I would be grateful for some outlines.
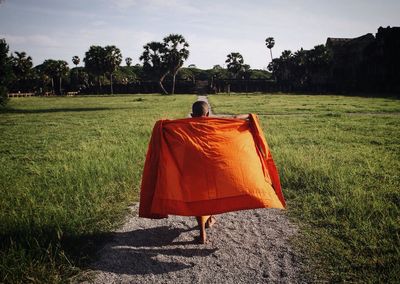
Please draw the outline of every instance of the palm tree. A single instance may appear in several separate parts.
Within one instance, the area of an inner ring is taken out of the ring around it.
[[[325,46],[326,45],[316,45],[318,46],[314,46],[314,48],[308,51],[307,63],[312,70],[313,71],[324,71],[329,65],[331,58],[331,56],[328,50]]]
[[[66,76],[69,70],[67,62],[62,60],[55,60],[49,59],[44,61],[43,66],[43,70],[47,76],[51,78],[53,94],[54,92],[54,79],[57,78],[59,79],[59,93],[61,96],[62,92],[62,77]]]
[[[293,74],[293,53],[289,50],[284,50],[281,55],[278,61],[280,64],[280,73],[279,75],[281,80],[285,81],[286,82],[290,82],[291,78],[293,80],[292,76]]]
[[[286,60],[290,59],[292,56],[293,55],[291,51],[289,50],[284,50],[281,55],[281,59]]]
[[[242,68],[240,72],[243,79],[249,79],[251,74],[250,65],[247,64],[243,64]]]
[[[293,82],[295,83],[299,86],[303,86],[308,79],[307,61],[308,61],[308,51],[307,51],[302,48],[301,49],[295,52],[292,58],[292,63],[290,64],[291,68],[293,71],[293,77],[294,75]]]
[[[57,73],[59,77],[59,91],[61,95],[62,93],[62,77],[66,76],[68,73],[69,69],[68,64],[67,62],[62,60],[58,60],[57,63]]]
[[[233,53],[228,54],[225,63],[227,63],[227,67],[228,71],[232,74],[234,78],[237,78],[239,74],[243,69],[244,61],[243,57],[240,53],[236,52],[231,52]]]
[[[164,61],[163,63],[162,57],[165,51],[165,47],[164,43],[154,41],[149,43],[142,47],[145,49],[139,59],[143,62],[143,68],[145,72],[152,78],[157,78],[159,84],[164,94],[168,94],[163,85],[163,81],[169,72],[169,71]]]
[[[8,91],[7,88],[12,78],[12,58],[10,58],[9,53],[9,47],[5,39],[0,39],[0,107],[5,107],[7,104],[9,100],[7,95]]]
[[[80,59],[79,57],[75,55],[75,56],[72,57],[72,61],[75,66],[76,69],[78,67],[76,66],[80,63]],[[79,71],[73,73],[75,73],[75,79],[79,78],[78,77],[78,75]]]
[[[80,62],[80,58],[77,56],[73,56],[72,61],[75,66],[76,68],[77,66]]]
[[[182,66],[184,62],[189,56],[189,51],[188,49],[189,45],[183,36],[178,34],[171,34],[163,39],[165,49],[162,58],[165,63],[166,63],[169,70],[173,77],[172,95],[175,91],[175,87],[176,75],[179,70]]]
[[[33,65],[31,56],[27,56],[26,52],[14,52],[16,56],[16,57],[12,56],[13,67],[13,71],[17,78],[17,79],[22,81],[26,80],[30,73]]]
[[[91,46],[87,52],[86,51],[85,56],[83,60],[84,61],[86,70],[90,73],[97,77],[98,89],[97,93],[101,87],[101,85],[100,76],[104,74],[105,72],[104,60],[105,56],[105,52],[103,47],[99,46]]]
[[[270,49],[271,61],[273,60],[272,51],[273,46],[274,48],[275,42],[275,41],[273,37],[269,37],[267,38],[266,38],[265,42],[268,49]]]
[[[104,60],[105,66],[105,71],[110,74],[110,89],[112,95],[113,93],[113,74],[120,64],[121,64],[122,60],[122,55],[120,51],[116,46],[112,45],[113,46],[107,46],[104,48],[105,54],[105,62]]]
[[[126,64],[129,68],[131,66],[132,62],[132,58],[128,57],[126,58],[125,59]]]

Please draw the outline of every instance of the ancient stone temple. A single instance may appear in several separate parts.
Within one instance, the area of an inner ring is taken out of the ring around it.
[[[376,36],[370,33],[356,38],[328,38],[325,45],[331,54],[331,58],[329,82],[334,86],[336,90],[357,91],[377,91],[400,92],[400,56],[398,51],[400,50],[400,27],[390,27],[384,28],[380,27],[377,32]]]

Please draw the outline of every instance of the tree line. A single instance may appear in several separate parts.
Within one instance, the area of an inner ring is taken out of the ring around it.
[[[328,38],[325,45],[318,45],[309,50],[300,49],[296,51],[284,50],[279,58],[274,58],[267,68],[272,72],[277,84],[282,91],[352,92],[383,93],[400,94],[400,51],[400,27],[390,27],[384,28],[380,27],[375,36],[371,33],[355,38]]]
[[[267,37],[264,42],[270,53],[271,61],[266,70],[251,69],[239,52],[230,52],[225,59],[226,68],[216,64],[210,69],[199,69],[193,64],[183,68],[184,63],[189,57],[189,44],[183,36],[178,34],[171,34],[158,41],[152,41],[143,46],[143,50],[139,60],[141,64],[132,65],[133,61],[129,56],[125,58],[126,66],[121,66],[123,59],[120,49],[113,45],[105,46],[90,46],[83,58],[84,67],[77,67],[81,62],[80,57],[76,55],[71,58],[75,67],[70,69],[66,61],[49,59],[34,67],[30,56],[25,52],[15,52],[9,55],[9,48],[4,38],[0,40],[0,104],[5,105],[7,101],[7,92],[34,92],[38,94],[48,93],[62,95],[65,90],[84,93],[103,92],[114,93],[114,84],[118,85],[117,91],[121,91],[123,86],[143,86],[134,90],[139,91],[161,92],[165,94],[176,92],[176,81],[180,83],[180,91],[186,91],[182,82],[193,87],[197,81],[208,81],[209,90],[254,91],[351,92],[400,92],[400,59],[398,51],[400,47],[400,27],[379,28],[376,36],[369,34],[354,39],[342,39],[328,38],[327,43],[318,45],[309,50],[300,49],[296,51],[284,50],[279,57],[273,58],[272,50],[275,45],[274,37]],[[149,89],[143,88],[146,84],[151,85]],[[125,88],[129,93],[133,88]]]
[[[32,57],[25,52],[14,52],[10,55],[8,46],[4,38],[0,40],[1,54],[1,78],[0,82],[2,93],[11,92],[34,92],[39,93],[50,92],[54,94],[63,94],[65,89],[72,91],[77,91],[96,86],[99,91],[105,84],[110,87],[109,92],[113,94],[113,83],[126,84],[142,81],[150,81],[157,82],[163,94],[175,93],[176,80],[192,81],[193,83],[197,80],[224,79],[269,79],[270,73],[264,70],[251,70],[249,65],[245,64],[243,57],[239,52],[228,53],[226,60],[227,68],[216,65],[207,70],[198,69],[193,63],[186,68],[181,67],[189,56],[189,44],[183,36],[178,34],[171,34],[158,41],[152,41],[143,46],[143,51],[139,59],[142,64],[132,65],[133,60],[129,57],[125,58],[126,66],[120,66],[123,60],[120,49],[113,45],[105,46],[90,46],[83,59],[84,67],[78,67],[82,59],[76,55],[72,57],[72,62],[76,66],[70,69],[68,63],[63,60],[46,59],[41,65],[33,66]],[[164,80],[171,80],[172,87],[169,92],[164,86]],[[269,43],[269,49],[273,48],[273,44]],[[3,101],[6,101],[3,94]]]
[[[310,85],[316,81],[316,77],[325,76],[330,63],[332,59],[331,53],[328,50],[324,45],[318,45],[309,50],[305,50],[302,48],[295,52],[288,50],[283,51],[279,58],[275,58],[268,66],[268,70],[272,72],[276,80],[283,86],[287,86],[295,90]]]

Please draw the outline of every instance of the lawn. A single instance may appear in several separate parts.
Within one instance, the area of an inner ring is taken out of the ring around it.
[[[0,188],[1,192],[0,207],[0,236],[1,240],[0,263],[0,282],[62,282],[76,271],[75,267],[81,265],[88,256],[86,252],[93,251],[91,236],[95,236],[108,231],[117,226],[129,203],[137,201],[147,144],[155,121],[162,118],[172,118],[187,117],[192,103],[196,100],[195,96],[132,95],[126,96],[43,98],[21,98],[11,99],[10,110],[0,113]]]
[[[284,192],[289,203],[288,212],[296,221],[300,221],[303,232],[302,239],[296,241],[308,257],[309,273],[317,280],[325,280],[331,282],[398,282],[400,267],[400,134],[400,101],[394,99],[333,96],[287,95],[221,95],[214,95],[210,99],[214,112],[223,114],[244,113],[258,113],[280,173]]]
[[[152,127],[157,119],[186,117],[196,97],[192,95],[167,96],[153,95],[129,95],[50,98],[15,98],[10,101],[10,109],[0,114],[0,194],[0,282],[64,282],[89,260],[103,234],[117,227],[120,223],[128,205],[137,200],[145,154]],[[394,99],[333,96],[287,95],[236,95],[214,95],[209,98],[215,113],[258,113],[280,173],[284,192],[288,201],[288,213],[301,227],[301,239],[294,241],[307,256],[305,260],[312,274],[319,280],[323,279],[333,282],[399,282],[400,191],[400,102]]]

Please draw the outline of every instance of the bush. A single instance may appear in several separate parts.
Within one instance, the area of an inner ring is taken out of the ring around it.
[[[7,95],[7,90],[4,86],[0,86],[0,107],[6,107],[7,103],[8,103],[9,99]]]

